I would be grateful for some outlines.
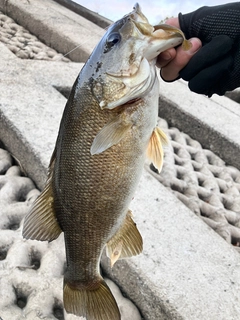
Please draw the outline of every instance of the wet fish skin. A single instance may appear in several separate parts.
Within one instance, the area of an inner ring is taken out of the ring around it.
[[[50,164],[47,184],[24,221],[23,234],[24,238],[53,241],[63,230],[65,240],[67,264],[67,270],[64,276],[64,306],[66,311],[81,316],[85,316],[89,320],[120,320],[120,314],[115,300],[100,274],[100,259],[105,245],[112,265],[119,259],[138,254],[142,251],[142,239],[128,208],[137,186],[142,172],[147,152],[157,167],[161,168],[163,155],[162,144],[166,138],[160,129],[156,129],[158,110],[159,85],[156,77],[155,64],[156,57],[160,51],[183,42],[183,37],[179,37],[179,32],[164,33],[164,39],[156,36],[154,27],[150,25],[136,3],[134,11],[111,26],[95,49],[76,80],[65,108],[60,127],[55,149]]]

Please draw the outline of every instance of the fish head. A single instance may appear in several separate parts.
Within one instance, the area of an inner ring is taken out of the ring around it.
[[[150,91],[156,78],[155,64],[156,59],[160,52],[180,44],[185,40],[183,33],[179,30],[165,25],[152,26],[142,12],[138,2],[131,12],[110,26],[91,56],[88,63],[92,65],[90,80],[92,93],[97,100],[101,109],[112,109],[140,98]]]

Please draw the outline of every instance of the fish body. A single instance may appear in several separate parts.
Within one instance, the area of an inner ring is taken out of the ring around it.
[[[157,127],[159,86],[155,69],[156,56],[162,51],[179,44],[185,39],[177,32],[164,33],[164,37],[154,34],[155,29],[147,21],[137,3],[133,11],[112,25],[101,40],[86,63],[75,82],[64,111],[55,148],[50,162],[48,179],[45,187],[24,221],[23,236],[28,239],[46,240],[51,241],[57,238],[64,231],[67,263],[67,269],[64,275],[64,306],[66,311],[81,316],[85,316],[89,320],[120,320],[120,315],[115,299],[100,274],[100,259],[105,245],[112,265],[119,259],[138,254],[142,251],[142,239],[128,208],[142,173],[147,152],[157,167],[161,169],[162,159],[162,142],[166,141],[164,135]]]

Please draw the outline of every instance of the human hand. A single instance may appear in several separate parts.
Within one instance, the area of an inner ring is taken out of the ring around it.
[[[177,49],[173,48],[169,49],[163,52],[158,56],[157,63],[157,67],[161,68],[161,77],[167,82],[171,82],[180,78],[179,73],[187,64],[195,53],[201,48],[202,44],[199,38],[193,38],[189,40],[193,46],[188,50],[184,50],[181,45]],[[165,23],[175,27],[180,28],[179,22],[178,18],[170,18]]]
[[[185,15],[179,14],[179,19],[166,22],[169,23],[179,23],[178,25],[185,34],[186,38],[196,37],[201,39],[203,46],[187,60],[187,52],[183,53],[180,47],[176,50],[172,49],[170,61],[169,63],[164,64],[164,56],[165,52],[161,54],[158,60],[158,65],[162,66],[161,74],[163,79],[170,81],[179,73],[179,77],[187,81],[190,89],[195,92],[204,94],[210,97],[215,93],[222,95],[227,91],[234,89],[240,85],[240,27],[239,23],[240,13],[240,2],[212,7],[203,7],[191,13]],[[182,70],[178,69],[187,61],[185,66]],[[197,40],[192,39],[192,43]]]

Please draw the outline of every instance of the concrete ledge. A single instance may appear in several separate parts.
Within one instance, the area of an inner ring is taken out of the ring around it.
[[[58,51],[64,54],[70,53],[67,55],[72,61],[79,62],[85,62],[88,57],[104,32],[104,30],[88,20],[63,7],[54,1],[48,0],[33,0],[29,1],[9,0],[8,1],[0,0],[0,9],[3,13],[8,15],[18,23],[24,27],[48,45]]]
[[[53,0],[63,6],[80,15],[90,21],[94,23],[102,28],[105,28],[112,24],[112,21],[102,16],[95,12],[88,9],[89,8],[84,7],[77,3],[70,0]]]
[[[240,258],[239,254],[211,229],[188,209],[149,174],[146,170],[143,175],[131,207],[135,220],[144,240],[144,247],[143,254],[133,258],[124,260],[116,263],[111,271],[109,263],[104,257],[103,265],[106,272],[126,293],[136,304],[142,312],[144,319],[153,320],[190,320],[209,319],[214,320],[239,319],[240,315],[240,290]]]
[[[240,164],[239,160],[240,156],[240,137],[239,133],[240,123],[240,109],[238,103],[226,97],[222,97],[214,95],[211,99],[191,92],[184,81],[178,81],[174,83],[166,83],[161,80],[160,89],[161,95],[159,101],[159,116],[167,120],[170,126],[174,126],[188,134],[193,138],[199,141],[203,147],[211,150],[222,158],[228,164],[240,169]]]
[[[0,136],[2,141],[8,149],[20,162],[24,169],[35,182],[40,189],[45,183],[48,164],[53,151],[58,131],[60,119],[67,99],[55,88],[71,88],[71,87],[83,64],[29,60],[23,60],[19,59],[2,44],[0,42],[1,61],[0,72],[4,77],[4,81],[1,82],[1,90],[5,94],[1,96],[0,105]]]
[[[240,256],[236,251],[199,219],[158,182],[145,171],[132,204],[133,213],[144,240],[144,252],[137,257],[120,261],[110,271],[108,262],[104,257],[102,261],[105,272],[115,280],[126,294],[137,304],[146,320],[177,319],[191,320],[200,319],[223,320],[238,320],[240,316]],[[69,88],[73,83],[82,65],[76,63],[24,61],[16,58],[3,44],[0,49],[1,60],[0,71],[3,76],[0,86],[3,93],[0,102],[0,138],[11,152],[20,160],[27,172],[41,188],[44,183],[48,163],[55,144],[59,123],[66,100],[55,88]],[[178,82],[172,84],[161,83],[160,112],[162,117],[167,118],[173,126],[177,126],[205,145],[210,147],[230,163],[231,157],[226,154],[232,151],[232,162],[237,162],[239,149],[239,116],[238,111],[234,111],[236,104],[225,97],[215,97],[211,99],[195,95],[189,91],[184,83]],[[44,10],[47,1],[34,0],[23,2],[12,0],[5,1],[0,0],[1,5],[8,8],[8,13],[16,16],[19,22],[30,16],[33,25],[43,26],[43,30],[47,30],[54,20],[51,16],[39,18],[39,12],[44,15],[55,10],[56,3],[48,0],[48,10]],[[73,18],[71,31],[74,43],[80,29],[80,24]],[[63,19],[66,10],[59,5],[57,11]],[[65,34],[59,34],[54,41],[65,42]],[[232,149],[227,149],[229,143]],[[43,32],[42,36],[49,36]],[[95,46],[92,41],[90,47]]]

